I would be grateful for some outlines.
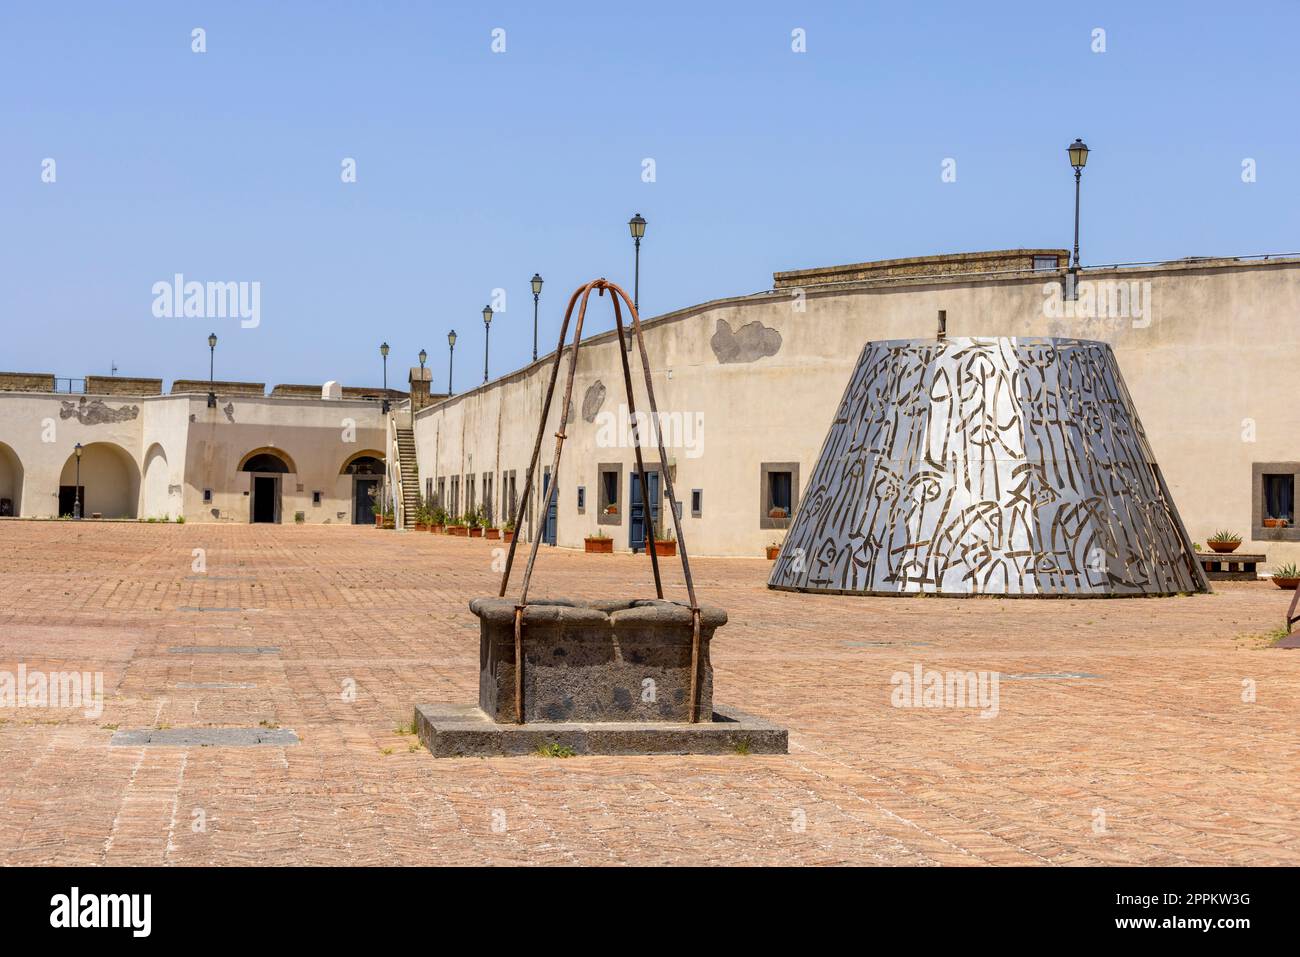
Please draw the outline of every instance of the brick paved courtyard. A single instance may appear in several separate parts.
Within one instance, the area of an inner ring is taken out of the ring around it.
[[[1221,584],[1212,596],[1149,600],[1049,601],[834,598],[768,592],[763,560],[696,560],[700,599],[728,608],[731,618],[713,643],[717,699],[790,727],[789,756],[434,760],[405,733],[415,702],[476,700],[478,626],[465,604],[496,589],[489,542],[360,528],[8,522],[0,523],[0,670],[103,671],[106,702],[101,716],[47,708],[0,709],[0,863],[7,864],[1199,864],[1300,864],[1299,653],[1266,648],[1290,597],[1267,583]],[[547,551],[538,558],[534,596],[642,597],[651,591],[646,559]],[[987,720],[973,709],[892,708],[890,675],[916,666],[1002,673],[998,715]],[[290,747],[109,747],[115,729],[292,728],[303,741]],[[248,654],[172,651],[193,646],[264,646],[279,652]],[[673,597],[681,597],[680,572],[667,562]],[[206,573],[192,571],[195,548],[206,550]],[[1245,680],[1254,681],[1255,701],[1242,701]]]

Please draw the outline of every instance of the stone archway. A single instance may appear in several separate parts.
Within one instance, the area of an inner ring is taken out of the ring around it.
[[[24,470],[20,459],[11,447],[0,441],[0,516],[21,516]]]
[[[82,447],[79,472],[83,497],[81,501],[83,517],[91,517],[97,514],[103,518],[137,518],[140,488],[140,473],[136,462],[124,448],[112,442],[94,442]],[[60,474],[59,487],[59,514],[71,514],[78,474],[77,456],[74,451],[67,459]]]
[[[265,447],[248,452],[241,460],[239,471],[249,473],[249,522],[279,524],[282,520],[283,475],[297,472],[296,466],[288,455],[279,449]]]

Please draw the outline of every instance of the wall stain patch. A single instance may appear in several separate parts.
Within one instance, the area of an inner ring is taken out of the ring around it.
[[[775,328],[764,326],[760,321],[754,321],[742,326],[734,332],[726,320],[718,319],[710,344],[713,352],[721,364],[754,362],[761,358],[776,355],[782,346],[782,336]]]

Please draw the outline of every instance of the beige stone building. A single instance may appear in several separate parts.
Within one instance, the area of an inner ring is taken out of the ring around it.
[[[795,509],[863,343],[931,335],[943,310],[951,336],[1062,336],[1110,342],[1191,538],[1201,542],[1220,527],[1235,530],[1272,562],[1300,560],[1300,534],[1294,526],[1294,490],[1300,470],[1300,412],[1290,407],[1283,384],[1295,378],[1290,333],[1300,325],[1300,258],[1200,259],[1084,270],[1071,283],[1066,250],[1013,250],[860,264],[777,273],[768,292],[707,302],[648,320],[644,325],[668,456],[648,449],[653,522],[665,519],[661,472],[671,469],[690,551],[704,555],[758,555],[785,533],[773,507]],[[413,503],[428,495],[458,513],[483,507],[497,522],[530,513],[546,542],[580,549],[587,534],[606,533],[620,551],[643,546],[647,521],[641,510],[615,334],[593,335],[582,344],[555,508],[542,517],[539,486],[528,504],[519,502],[549,372],[551,356],[458,396],[428,396],[430,370],[411,370],[412,396],[394,392],[391,413],[381,412],[380,391],[306,386],[217,383],[217,406],[207,406],[207,382],[176,382],[165,396],[159,380],[88,378],[80,394],[56,391],[53,375],[0,374],[0,511],[30,517],[64,515],[75,484],[74,444],[81,442],[85,515],[201,521],[369,522],[365,501],[384,471],[391,498],[409,522]],[[552,410],[539,474],[549,466],[559,408]],[[593,323],[609,308],[603,299],[592,299]],[[635,405],[648,408],[639,385]]]

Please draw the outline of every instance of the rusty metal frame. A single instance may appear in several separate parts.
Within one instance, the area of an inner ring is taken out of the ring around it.
[[[569,326],[575,305],[579,305],[550,475],[548,494],[537,514],[543,522],[556,496],[561,455],[564,443],[585,314],[592,290],[603,296],[608,291],[613,305],[625,388],[646,520],[649,525],[649,552],[657,599],[663,599],[663,587],[654,539],[651,504],[636,413],[624,322],[620,302],[626,305],[631,319],[631,330],[638,348],[664,479],[692,614],[692,663],[688,720],[697,723],[699,698],[700,614],[661,428],[657,427],[659,415],[652,382],[650,366],[639,316],[634,302],[620,286],[601,278],[586,283],[573,292],[564,315],[534,446],[520,501],[529,502],[548,416],[552,405]],[[537,534],[537,521],[530,521],[531,546],[515,611],[515,723],[523,724],[523,615],[541,536]],[[512,537],[498,597],[505,597],[520,535]]]

